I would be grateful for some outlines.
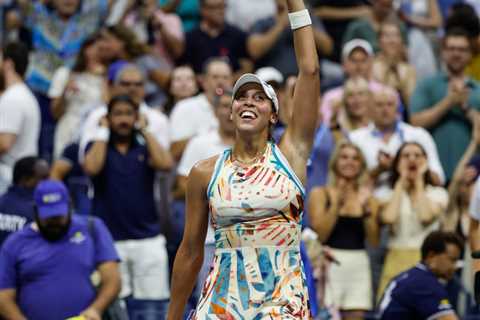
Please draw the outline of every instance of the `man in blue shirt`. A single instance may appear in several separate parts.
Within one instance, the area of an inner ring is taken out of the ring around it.
[[[29,223],[33,221],[34,217],[33,194],[34,189],[41,180],[48,179],[49,169],[48,163],[44,160],[37,157],[26,157],[17,161],[14,166],[13,173],[13,183],[9,188],[6,193],[0,197],[0,247],[9,234],[19,230]]]
[[[444,283],[453,278],[456,268],[456,264],[460,256],[463,245],[462,241],[453,233],[438,231],[434,231],[427,236],[422,245],[421,249],[422,261],[414,267],[402,273],[392,280],[385,291],[379,306],[380,320],[419,320],[426,319],[431,320],[435,319],[440,320],[456,320],[458,319],[448,299],[448,295]]]
[[[112,98],[107,107],[107,116],[101,119],[102,130],[98,130],[97,135],[87,147],[83,166],[86,173],[91,176],[94,187],[93,213],[103,219],[111,232],[116,242],[116,246],[122,261],[121,267],[122,287],[121,298],[128,297],[127,304],[131,318],[154,319],[163,319],[163,315],[166,311],[166,304],[170,295],[168,269],[168,260],[165,237],[160,233],[160,223],[154,200],[154,179],[156,170],[169,170],[174,163],[168,151],[160,146],[152,132],[148,129],[145,117],[138,112],[139,107],[129,96],[121,95]]]
[[[0,252],[0,317],[7,319],[61,320],[82,314],[86,320],[101,320],[101,315],[118,294],[120,290],[120,277],[118,269],[118,257],[110,234],[101,220],[97,219],[89,220],[83,217],[72,216],[67,190],[63,183],[51,180],[46,180],[39,183],[34,192],[35,206],[35,222],[10,236],[5,242]],[[91,275],[97,269],[102,283],[97,291],[91,281]]]

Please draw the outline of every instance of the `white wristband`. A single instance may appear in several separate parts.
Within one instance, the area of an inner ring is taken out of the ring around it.
[[[288,14],[288,16],[290,23],[291,29],[294,30],[301,28],[305,26],[311,25],[312,23],[310,15],[307,9],[303,9],[305,10],[296,11]]]
[[[109,140],[110,134],[110,129],[105,127],[98,127],[96,130],[93,140],[96,141],[102,141],[106,142]]]

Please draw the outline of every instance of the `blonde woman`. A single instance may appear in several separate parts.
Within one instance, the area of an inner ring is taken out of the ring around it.
[[[366,240],[370,245],[377,246],[379,239],[379,228],[377,220],[379,206],[371,194],[363,178],[366,172],[366,162],[359,148],[350,142],[343,141],[338,144],[330,163],[329,182],[327,186],[313,188],[309,196],[308,205],[312,228],[316,231],[322,244],[330,247],[335,258],[339,261],[339,265],[331,265],[327,275],[331,282],[327,286],[325,294],[325,301],[327,305],[331,304],[340,309],[343,319],[363,319],[364,313],[372,308],[372,289],[370,265],[365,246]]]
[[[378,34],[380,50],[373,62],[372,73],[374,79],[397,90],[404,104],[408,103],[415,87],[416,83],[416,73],[414,67],[406,61],[407,49],[402,37],[399,25],[394,22],[390,21],[380,25],[379,36]]]
[[[338,105],[332,118],[332,122],[331,126],[334,133],[340,133],[341,138],[345,138],[351,131],[368,126],[370,121],[369,106],[372,101],[372,95],[370,90],[368,81],[361,77],[355,77],[347,80],[344,86],[344,91],[342,99]]]
[[[420,248],[423,241],[430,232],[439,228],[439,219],[441,214],[447,208],[448,196],[447,191],[442,187],[433,186],[428,168],[427,155],[422,146],[415,142],[406,142],[399,149],[393,162],[391,179],[392,189],[382,196],[385,203],[381,216],[381,222],[389,226],[390,232],[387,255],[385,261],[380,284],[378,298],[393,277],[415,265],[420,259]]]

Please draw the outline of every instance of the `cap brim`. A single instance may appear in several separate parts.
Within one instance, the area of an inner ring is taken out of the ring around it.
[[[255,83],[260,85],[265,92],[261,79],[257,76],[253,74],[249,73],[246,74],[242,75],[236,82],[233,89],[233,98],[235,98],[238,90],[244,85],[248,83]]]
[[[65,216],[68,214],[69,210],[69,205],[65,203],[57,203],[59,204],[40,206],[38,208],[38,214],[40,218],[44,219],[59,216]]]

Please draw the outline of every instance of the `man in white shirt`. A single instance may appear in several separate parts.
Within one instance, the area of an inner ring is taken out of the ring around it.
[[[170,144],[169,139],[169,129],[168,118],[162,113],[149,107],[144,101],[145,95],[145,91],[144,87],[145,79],[140,70],[134,65],[129,64],[122,67],[118,72],[114,80],[111,90],[112,96],[124,94],[129,95],[134,101],[140,105],[139,113],[145,116],[147,123],[147,128],[155,137],[161,146],[168,149]],[[86,147],[89,142],[95,140],[98,134],[101,134],[100,120],[107,115],[107,106],[101,106],[90,112],[84,123],[80,140],[79,155],[80,161],[82,164]]]
[[[377,188],[384,185],[388,177],[387,173],[400,146],[405,142],[413,141],[419,143],[425,150],[427,154],[429,168],[436,183],[441,184],[445,183],[445,175],[439,159],[436,146],[430,134],[424,129],[420,127],[414,127],[398,119],[398,103],[397,94],[391,87],[385,87],[383,91],[374,92],[371,110],[371,116],[372,122],[368,127],[357,129],[350,133],[349,139],[361,149],[366,159],[367,166],[373,179],[377,182]]]
[[[218,127],[218,122],[214,112],[213,103],[217,90],[232,87],[233,83],[232,69],[228,62],[223,58],[212,58],[206,62],[202,79],[202,85],[204,92],[194,97],[182,100],[175,105],[170,116],[171,140],[172,144],[171,149],[172,156],[178,161],[181,157],[184,150],[189,140],[193,137],[201,133],[207,132]]]
[[[21,158],[27,156],[35,156],[38,152],[38,141],[41,123],[39,106],[36,99],[30,90],[26,85],[23,78],[28,64],[28,50],[25,45],[18,43],[10,43],[5,46],[3,50],[3,60],[0,77],[4,82],[0,84],[5,90],[0,98],[0,194],[3,193],[11,182],[13,166],[16,161]]]
[[[218,128],[199,135],[191,139],[188,143],[183,154],[177,170],[177,190],[176,195],[177,199],[185,197],[187,178],[192,167],[199,161],[220,154],[226,149],[230,148],[233,145],[235,137],[235,129],[230,117],[231,112],[230,108],[231,106],[232,92],[227,90],[220,90],[214,99],[214,112],[219,124]],[[205,243],[205,249],[204,262],[198,277],[195,294],[199,297],[204,283],[211,265],[215,248],[215,243],[214,232],[210,223]]]

